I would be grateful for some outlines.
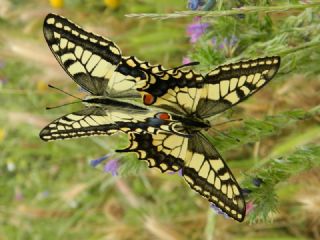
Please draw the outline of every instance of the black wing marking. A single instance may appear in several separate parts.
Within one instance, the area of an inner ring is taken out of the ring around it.
[[[135,152],[140,160],[146,160],[150,168],[154,167],[159,169],[163,172],[170,171],[177,171],[181,169],[184,178],[189,186],[218,207],[229,216],[238,221],[243,221],[245,214],[245,203],[239,185],[220,155],[204,136],[198,133],[189,138],[169,133],[164,133],[160,131],[156,134],[144,133],[145,134],[129,133],[130,144],[129,147],[123,150],[118,150],[118,152]]]
[[[280,57],[276,56],[272,57],[267,57],[220,66],[208,73],[205,77],[203,88],[200,99],[198,103],[196,112],[199,117],[204,118],[212,116],[225,110],[235,105],[249,97],[264,86],[274,77],[278,70],[280,65]]]

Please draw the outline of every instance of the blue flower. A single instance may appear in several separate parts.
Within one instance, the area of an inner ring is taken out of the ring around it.
[[[260,187],[261,184],[265,182],[260,178],[256,177],[257,178],[253,178],[252,181],[253,185],[257,186],[255,187]]]
[[[189,0],[188,3],[188,8],[192,10],[197,10],[200,6],[202,2],[203,4],[203,1],[199,0]]]
[[[215,37],[214,36],[211,40],[212,45],[215,47],[217,44],[217,38]]]
[[[116,176],[118,175],[118,171],[119,165],[118,159],[111,159],[113,160],[109,160],[108,163],[105,164],[104,169],[105,172],[108,172],[112,174],[112,176]]]
[[[227,57],[232,57],[234,53],[237,48],[239,41],[239,39],[234,35],[233,35],[229,38],[225,37],[223,40],[223,41],[219,46],[220,49],[223,49],[224,52]]]
[[[202,10],[207,11],[211,9],[215,6],[216,2],[216,0],[206,0],[208,1],[202,0],[189,0],[188,3],[188,8],[192,10]]]
[[[93,167],[96,167],[97,166],[110,157],[110,154],[107,154],[97,159],[93,160],[90,161],[90,165]]]

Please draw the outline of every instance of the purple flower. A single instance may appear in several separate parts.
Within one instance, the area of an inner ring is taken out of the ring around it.
[[[24,197],[22,192],[20,190],[16,190],[15,195],[15,200],[18,201],[22,201]]]
[[[190,58],[186,57],[183,57],[182,63],[184,64],[188,64],[188,63],[192,62]]]
[[[182,168],[180,169],[176,172],[175,171],[173,172],[169,172],[167,173],[171,175],[178,174],[179,176],[183,176],[183,173]]]
[[[230,46],[234,46],[238,43],[239,39],[234,35],[232,35],[230,41],[229,40]]]
[[[108,163],[105,164],[104,169],[105,172],[108,172],[112,174],[112,176],[116,176],[118,175],[118,171],[119,165],[118,159],[111,159],[113,160],[109,160]]]
[[[210,209],[211,207],[217,214],[222,215],[227,219],[230,218],[227,214],[228,213],[223,212],[220,208],[215,205],[216,204],[211,203]]]
[[[90,165],[93,167],[95,167],[100,164],[104,161],[110,157],[110,154],[107,154],[97,159],[93,160],[90,161]]]
[[[188,25],[187,30],[187,34],[190,38],[190,42],[192,43],[196,43],[201,36],[205,33],[205,31],[209,26],[209,24],[207,23],[194,22],[194,23]],[[198,17],[197,19],[199,19]]]
[[[224,51],[226,56],[230,57],[233,56],[234,53],[238,45],[239,41],[239,39],[234,35],[233,35],[229,38],[225,37],[223,40],[223,42],[218,47]]]
[[[247,215],[254,209],[254,205],[252,201],[250,203],[249,201],[246,205],[246,215]]]

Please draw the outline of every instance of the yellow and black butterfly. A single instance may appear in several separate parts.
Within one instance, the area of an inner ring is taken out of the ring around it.
[[[84,89],[93,95],[110,97],[115,98],[121,98],[136,97],[140,96],[134,89],[136,86],[136,79],[143,80],[148,77],[149,81],[155,73],[160,73],[166,70],[160,65],[152,65],[147,62],[138,60],[135,56],[122,56],[120,48],[113,42],[108,39],[84,30],[64,17],[50,13],[45,17],[43,28],[44,35],[49,47],[61,66],[75,82],[79,84]],[[190,63],[179,67],[189,66]]]
[[[80,111],[66,115],[52,122],[41,131],[40,136],[44,141],[96,135],[112,134],[118,131],[126,132],[133,131],[139,132],[148,131],[154,132],[156,128],[169,130],[170,126],[164,126],[160,127],[162,120],[156,117],[161,112],[153,110],[127,102],[123,100],[116,100],[116,98],[128,98],[141,96],[134,88],[136,87],[136,79],[144,80],[147,77],[166,70],[160,65],[152,65],[147,62],[143,62],[134,57],[130,57],[122,56],[120,50],[116,44],[107,39],[84,30],[64,17],[50,13],[44,20],[43,32],[46,40],[52,52],[62,67],[75,82],[92,95],[82,101],[87,107]],[[167,120],[164,125],[169,125]]]
[[[155,77],[138,80],[139,90],[143,95],[144,104],[159,107],[174,115],[166,118],[181,122],[174,130],[184,134],[178,135],[172,132],[144,133],[129,133],[130,141],[129,147],[118,152],[136,152],[139,159],[148,161],[150,167],[157,167],[163,172],[174,169],[176,171],[181,169],[184,178],[190,187],[206,198],[229,216],[239,221],[243,221],[246,209],[244,199],[240,188],[236,180],[220,155],[217,151],[201,132],[209,128],[211,124],[205,119],[224,111],[244,100],[260,89],[272,79],[277,72],[280,65],[280,57],[274,56],[224,65],[218,67],[204,76],[191,70],[187,71],[176,69],[165,71]]]
[[[231,107],[242,101],[257,91],[273,78],[279,68],[280,62],[280,57],[269,57],[235,63],[218,67],[204,76],[191,70],[187,71],[181,70],[185,65],[170,69],[165,69],[160,65],[151,65],[134,57],[122,57],[118,47],[112,42],[94,34],[86,32],[66,19],[50,13],[45,20],[44,33],[49,46],[63,68],[77,83],[93,95],[82,101],[87,107],[83,110],[66,115],[52,122],[40,132],[40,137],[44,140],[52,140],[104,134],[112,134],[119,131],[128,133],[130,141],[129,147],[118,152],[136,152],[140,160],[146,160],[150,167],[158,167],[162,172],[182,170],[183,177],[190,186],[231,217],[239,221],[243,220],[245,216],[245,203],[239,186],[229,169],[219,154],[200,131],[210,128],[210,124],[206,119]],[[143,94],[143,104],[157,107],[156,109],[116,100],[111,98],[137,96],[131,92],[133,87]],[[158,108],[164,109],[159,112]]]

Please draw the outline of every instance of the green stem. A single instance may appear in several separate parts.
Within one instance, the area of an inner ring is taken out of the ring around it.
[[[193,17],[198,16],[209,17],[233,16],[232,15],[244,14],[262,12],[268,13],[269,12],[281,12],[285,11],[292,10],[304,9],[312,7],[320,7],[320,2],[318,1],[308,4],[297,4],[281,6],[265,6],[259,7],[245,6],[240,8],[236,8],[231,10],[219,11],[182,11],[166,14],[140,13],[142,14],[127,14],[126,17],[148,18],[157,19],[168,19],[172,18]]]
[[[275,54],[282,56],[286,55],[302,50],[309,48],[314,47],[320,46],[320,41],[316,41],[318,42],[312,42],[306,43],[296,47],[290,48],[287,49],[282,51],[279,51]]]
[[[215,215],[214,210],[209,207],[208,209],[207,218],[207,223],[205,228],[205,232],[206,240],[214,240],[213,236],[214,236],[216,220],[216,213]]]

